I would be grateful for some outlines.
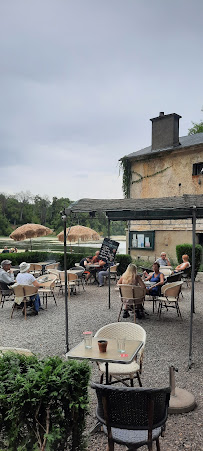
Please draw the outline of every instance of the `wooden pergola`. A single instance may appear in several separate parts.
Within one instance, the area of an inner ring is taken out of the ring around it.
[[[179,219],[186,219],[190,218],[192,221],[192,242],[193,246],[192,251],[192,266],[191,279],[192,283],[191,292],[191,305],[190,328],[189,355],[189,368],[191,368],[192,362],[192,335],[194,304],[194,286],[195,264],[195,245],[196,219],[203,218],[203,195],[184,195],[181,197],[174,197],[143,199],[89,199],[87,198],[81,199],[64,209],[62,217],[65,224],[64,227],[65,229],[67,216],[74,215],[78,213],[85,212],[93,216],[98,212],[104,212],[108,219],[108,235],[110,238],[110,221],[146,220],[156,220]],[[66,242],[64,242],[64,256],[66,251]]]

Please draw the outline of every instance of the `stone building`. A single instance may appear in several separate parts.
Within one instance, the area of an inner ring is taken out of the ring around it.
[[[129,189],[128,196],[133,199],[158,198],[180,196],[187,194],[199,195],[203,194],[203,133],[199,133],[194,135],[189,136],[179,137],[179,119],[182,117],[175,113],[166,115],[162,111],[158,117],[151,119],[152,123],[152,145],[126,156],[121,159],[125,165],[125,179]],[[139,256],[152,259],[164,250],[171,259],[176,259],[176,245],[182,243],[192,243],[192,228],[191,219],[186,220],[172,220],[166,221],[162,220],[154,221],[130,221],[129,246],[132,256]],[[196,230],[196,242],[203,245],[203,220],[198,218]]]

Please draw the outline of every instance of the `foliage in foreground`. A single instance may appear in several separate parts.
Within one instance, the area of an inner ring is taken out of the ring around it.
[[[86,362],[68,361],[63,361],[58,357],[51,357],[40,361],[36,356],[29,357],[10,353],[6,353],[0,359],[0,424],[1,436],[6,446],[2,449],[9,449],[9,451],[60,450],[81,450],[85,448],[83,433],[85,425],[85,417],[88,406],[88,384],[90,376],[90,367]]]

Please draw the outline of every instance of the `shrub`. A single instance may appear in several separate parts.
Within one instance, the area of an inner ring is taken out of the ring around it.
[[[127,267],[132,261],[132,257],[130,255],[126,254],[117,254],[116,257],[116,262],[119,263],[118,270],[117,269],[118,275],[119,275],[123,274],[125,271]]]
[[[59,253],[43,252],[35,251],[31,252],[27,251],[28,252],[24,252],[0,254],[0,262],[3,260],[8,259],[12,262],[12,266],[16,266],[20,264],[21,262],[25,261],[29,263],[34,263],[51,260],[58,261],[63,254]]]
[[[192,262],[192,248],[193,248],[192,244],[181,244],[176,246],[176,253],[179,264],[182,263],[182,255],[187,254],[189,257],[190,265]],[[201,263],[202,249],[201,245],[195,245],[195,278],[196,276],[198,271]]]
[[[29,357],[10,353],[6,353],[0,359],[0,423],[1,437],[8,447],[9,451],[34,450],[80,450],[84,449],[85,445],[83,434],[88,404],[88,385],[90,374],[90,368],[86,361],[81,363],[73,360],[63,361],[58,357],[50,357],[40,361],[36,356]]]

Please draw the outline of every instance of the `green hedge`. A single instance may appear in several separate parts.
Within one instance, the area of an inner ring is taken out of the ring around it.
[[[34,356],[29,357],[10,353],[5,353],[0,359],[0,411],[1,449],[9,449],[9,451],[38,450],[54,451],[67,449],[72,451],[85,449],[85,442],[83,434],[85,426],[85,419],[88,407],[88,386],[90,375],[90,368],[87,362],[79,362],[72,360],[64,361],[57,357],[51,357],[41,360]]]
[[[25,261],[29,263],[35,263],[44,261],[53,260],[60,262],[60,269],[63,270],[64,268],[64,253],[59,253],[43,252],[35,251],[33,252],[23,252],[4,254],[0,254],[0,262],[3,260],[8,259],[12,262],[12,266],[18,266],[21,262]],[[122,254],[116,254],[116,262],[120,263],[118,270],[119,275],[123,273],[127,269],[128,264],[132,262],[132,259],[130,255]],[[89,255],[85,253],[85,247],[84,249],[84,253],[66,253],[67,269],[75,266],[75,263],[79,263],[83,257]]]
[[[125,271],[126,270],[128,265],[132,262],[132,257],[130,255],[126,254],[120,254],[116,255],[116,262],[119,263],[118,270],[117,269],[118,275],[122,275]]]
[[[192,263],[192,248],[193,248],[192,244],[188,244],[186,242],[185,244],[181,244],[176,246],[176,253],[179,264],[182,263],[182,255],[187,254],[189,257],[189,261],[191,265]],[[198,271],[200,267],[202,255],[202,249],[201,245],[196,245],[195,248],[195,278],[196,276]]]

